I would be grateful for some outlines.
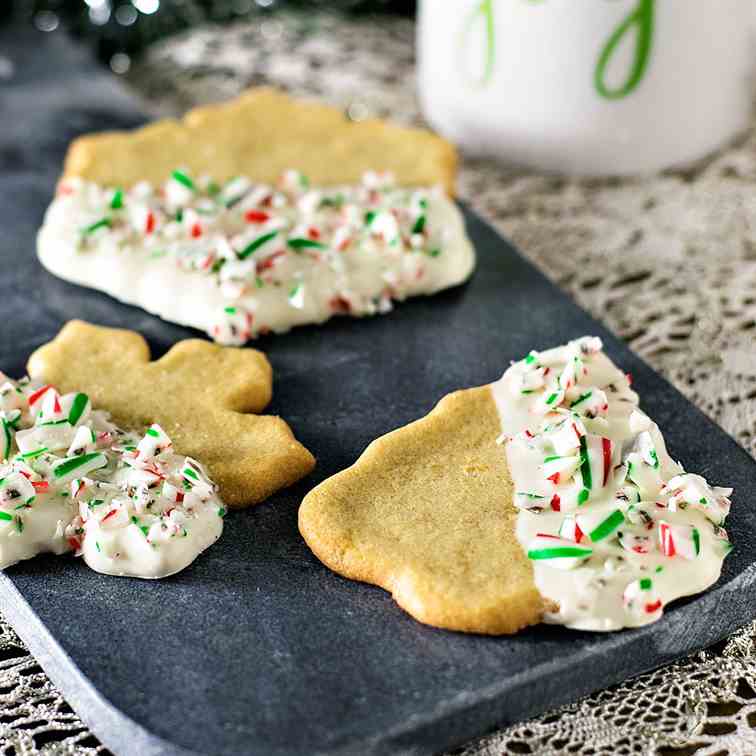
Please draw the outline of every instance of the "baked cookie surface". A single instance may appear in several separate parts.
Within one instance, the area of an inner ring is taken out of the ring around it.
[[[272,184],[286,169],[295,168],[308,176],[314,185],[356,184],[367,171],[391,171],[401,186],[441,186],[453,197],[457,162],[456,150],[450,143],[426,130],[407,128],[379,120],[352,122],[337,108],[311,101],[295,99],[280,91],[268,88],[254,88],[228,102],[191,109],[182,120],[162,120],[132,132],[105,132],[80,137],[70,145],[61,180],[80,178],[105,186],[129,187],[144,180],[158,186],[177,167],[182,166],[195,175],[210,174],[217,182],[224,182],[242,174],[259,182]]]
[[[513,485],[505,459],[495,440],[501,431],[496,406],[489,386],[457,392],[444,398],[428,416],[373,442],[353,466],[320,484],[304,498],[299,515],[299,530],[314,553],[327,566],[346,577],[379,585],[392,593],[398,604],[420,621],[440,628],[490,634],[513,633],[540,620],[545,606],[534,584],[531,564],[515,542],[516,510],[513,503]]]
[[[180,341],[158,360],[150,361],[150,349],[142,336],[131,331],[99,327],[79,321],[70,321],[53,341],[37,350],[28,361],[29,376],[55,385],[61,392],[85,391],[95,405],[109,412],[116,423],[127,429],[142,429],[157,422],[171,438],[178,452],[200,459],[205,464],[228,506],[242,507],[261,502],[278,489],[292,484],[312,471],[316,460],[294,437],[287,423],[279,417],[260,415],[272,397],[272,370],[266,357],[257,350],[220,347],[201,340]]]

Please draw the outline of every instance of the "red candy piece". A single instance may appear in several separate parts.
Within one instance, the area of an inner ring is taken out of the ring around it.
[[[250,223],[264,223],[270,219],[270,215],[263,211],[254,210],[250,210],[245,213],[245,220]]]

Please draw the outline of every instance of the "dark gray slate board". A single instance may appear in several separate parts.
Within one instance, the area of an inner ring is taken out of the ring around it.
[[[714,642],[756,615],[753,488],[756,466],[741,448],[537,272],[481,220],[468,213],[469,230],[479,254],[479,268],[470,285],[433,298],[405,303],[389,316],[363,321],[343,320],[260,341],[275,367],[276,383],[272,410],[285,416],[320,461],[314,476],[256,509],[230,515],[223,539],[180,576],[157,583],[99,576],[72,558],[40,558],[10,569],[0,581],[0,606],[86,721],[118,754],[303,754],[427,753],[463,742],[499,724],[510,723],[664,663]],[[301,497],[315,483],[351,463],[373,438],[426,413],[441,396],[456,388],[490,382],[531,346],[546,347],[586,333],[602,335],[611,356],[633,374],[645,406],[665,430],[672,452],[689,468],[737,489],[729,529],[737,546],[718,585],[704,596],[674,605],[659,623],[634,631],[601,636],[543,626],[510,638],[482,638],[433,630],[412,621],[379,589],[346,581],[329,572],[311,555],[297,533],[296,514]],[[88,129],[131,125],[143,120],[133,102],[60,35],[48,37],[17,29],[0,34],[0,51],[16,61],[18,76],[0,87],[0,316],[5,320],[0,347],[0,367],[11,375],[21,375],[29,351],[53,337],[65,320],[80,316],[101,324],[130,326],[146,334],[158,355],[180,338],[196,335],[92,292],[57,281],[39,268],[34,255],[34,238],[69,139]]]

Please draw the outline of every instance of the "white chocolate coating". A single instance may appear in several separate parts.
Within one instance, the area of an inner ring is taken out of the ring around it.
[[[241,176],[220,188],[207,179],[196,180],[177,170],[164,186],[156,189],[145,183],[124,192],[75,179],[65,181],[48,210],[38,237],[38,258],[49,271],[69,281],[102,290],[120,300],[138,306],[169,321],[205,330],[220,343],[241,344],[263,332],[284,332],[297,325],[323,322],[336,314],[369,315],[391,311],[393,301],[435,292],[465,281],[474,268],[474,256],[459,209],[439,190],[396,188],[388,177],[369,173],[359,187],[310,188],[302,175],[290,170],[275,187],[256,185]]]
[[[170,440],[157,424],[148,428],[144,437],[122,431],[111,423],[106,412],[93,410],[85,394],[60,395],[54,388],[25,380],[14,382],[0,373],[0,421],[3,443],[0,453],[0,569],[45,552],[60,554],[73,550],[98,572],[145,578],[162,578],[180,571],[221,536],[225,509],[204,469],[194,460],[174,453]]]
[[[723,562],[732,547],[722,526],[729,511],[731,489],[711,488],[701,476],[687,473],[669,457],[659,428],[638,407],[638,395],[630,389],[629,380],[603,353],[600,339],[586,337],[543,352],[534,352],[511,366],[492,388],[502,423],[502,438],[515,487],[515,504],[519,507],[516,536],[532,561],[538,592],[558,605],[558,611],[545,617],[545,621],[578,629],[604,631],[643,625],[658,620],[669,601],[705,590],[719,578]]]

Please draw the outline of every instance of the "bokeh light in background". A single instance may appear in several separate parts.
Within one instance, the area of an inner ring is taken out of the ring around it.
[[[247,18],[264,17],[286,10],[328,9],[348,13],[386,13],[413,14],[416,0],[0,0],[0,19],[13,16],[26,16],[38,30],[48,33],[58,32],[65,29],[90,42],[98,58],[116,74],[125,74],[130,69],[132,60],[146,45],[160,38],[204,22],[221,23]],[[271,23],[270,28],[273,34],[277,25]]]
[[[149,15],[158,11],[160,7],[160,0],[133,0],[133,4],[138,11],[144,14]]]

